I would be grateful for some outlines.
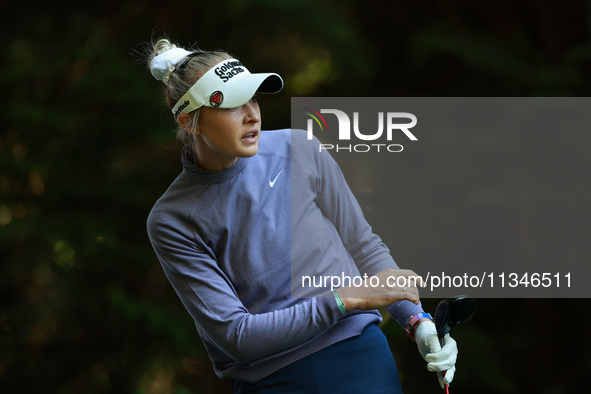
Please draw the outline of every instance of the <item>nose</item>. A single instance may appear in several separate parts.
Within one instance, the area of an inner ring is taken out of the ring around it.
[[[258,123],[260,120],[260,111],[257,103],[249,101],[244,105],[245,117],[244,116],[245,123]]]

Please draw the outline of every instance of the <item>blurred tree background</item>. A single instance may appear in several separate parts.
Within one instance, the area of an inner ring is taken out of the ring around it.
[[[151,77],[141,54],[146,42],[166,34],[185,47],[196,43],[204,49],[224,48],[238,57],[253,71],[278,71],[287,83],[282,95],[262,98],[264,128],[288,128],[290,96],[590,96],[591,89],[590,5],[588,1],[526,1],[502,2],[427,0],[418,2],[306,0],[294,1],[251,0],[195,1],[173,0],[166,2],[127,0],[80,3],[76,1],[45,2],[4,0],[0,5],[3,17],[0,77],[3,88],[0,145],[0,393],[54,392],[59,393],[225,393],[230,385],[216,378],[190,319],[163,274],[145,233],[145,219],[153,204],[180,170],[179,149],[174,139],[172,118],[162,102],[161,86]],[[554,393],[589,392],[591,342],[578,327],[589,327],[589,300],[493,300],[480,300],[480,314],[455,335],[461,350],[454,393]],[[405,393],[440,392],[434,376],[428,375],[414,345],[392,321],[383,324],[400,367]],[[426,299],[426,309],[433,311],[437,300]],[[588,145],[580,145],[582,156]]]

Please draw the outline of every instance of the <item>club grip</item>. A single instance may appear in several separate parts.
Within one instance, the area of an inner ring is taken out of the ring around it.
[[[440,344],[443,348],[444,344],[444,335],[439,334],[438,336],[440,343]],[[439,378],[443,378],[445,376],[446,372],[447,371],[438,371],[437,373]],[[449,387],[447,384],[444,386],[445,392],[447,394],[449,394]]]

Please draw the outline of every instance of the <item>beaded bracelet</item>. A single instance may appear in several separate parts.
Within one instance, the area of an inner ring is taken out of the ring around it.
[[[430,314],[425,312],[421,312],[414,315],[410,317],[407,321],[405,325],[406,332],[409,337],[410,338],[414,340],[413,331],[414,326],[420,319],[425,318],[432,320],[432,318]]]

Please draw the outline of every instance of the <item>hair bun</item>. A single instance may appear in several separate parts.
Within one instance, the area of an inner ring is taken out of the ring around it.
[[[155,43],[153,45],[153,57],[154,57],[163,53],[169,50],[177,47],[176,45],[172,43],[167,39],[163,38],[165,39],[160,39]]]

